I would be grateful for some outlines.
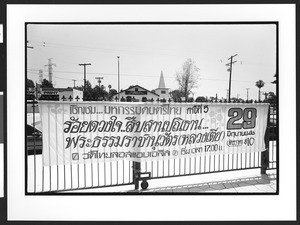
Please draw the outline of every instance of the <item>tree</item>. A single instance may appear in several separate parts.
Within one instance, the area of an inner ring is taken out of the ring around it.
[[[34,82],[31,80],[27,78],[27,82],[26,83],[27,87],[35,87]]]
[[[265,82],[261,80],[260,80],[256,82],[256,85],[259,89],[258,96],[258,100],[260,103],[260,89],[264,86]]]
[[[113,100],[113,96],[117,94],[118,93],[117,90],[113,89],[110,89],[108,95],[108,100],[111,101]]]
[[[93,100],[108,100],[108,92],[106,91],[104,86],[102,84],[100,88],[97,84],[92,90],[92,95],[91,93]]]
[[[195,65],[196,63],[190,58],[185,61],[181,70],[176,73],[176,81],[177,81],[179,85],[179,89],[183,92],[183,97],[185,97],[185,101],[187,101],[189,95],[194,87],[196,87],[198,78],[198,74],[199,68]]]
[[[266,102],[270,103],[271,104],[276,104],[277,100],[277,97],[274,92],[268,92]]]
[[[194,102],[194,98],[193,97],[189,97],[187,100],[187,102]]]
[[[274,84],[277,84],[277,73],[272,77],[275,77],[275,80],[270,83]]]
[[[41,88],[53,88],[53,84],[46,79],[43,79],[41,86]]]
[[[178,90],[174,90],[170,92],[171,97],[174,102],[179,102],[181,101],[181,97],[184,97],[184,94],[181,90],[177,89]]]
[[[92,89],[90,93],[91,94],[86,96],[89,98],[93,98],[91,99],[97,101],[100,100],[100,94],[101,88],[97,85],[93,88]]]
[[[238,102],[238,98],[234,97],[231,97],[230,101],[231,99],[231,103],[235,103]]]
[[[267,101],[268,96],[268,92],[264,92],[262,93],[264,96],[264,100],[262,101]]]
[[[82,86],[77,86],[73,88],[77,90],[83,91],[83,84]]]
[[[203,96],[198,96],[195,101],[196,102],[206,102],[206,98]]]
[[[86,82],[85,88],[83,94],[83,98],[86,99],[91,99],[93,96],[93,89],[91,84],[87,79]]]

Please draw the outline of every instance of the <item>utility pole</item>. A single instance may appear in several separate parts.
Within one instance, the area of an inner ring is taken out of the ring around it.
[[[230,66],[229,67],[228,71],[230,72],[229,81],[229,97],[228,102],[230,102],[231,88],[231,82],[232,68],[232,64],[238,61],[234,61],[234,62],[232,61],[235,56],[237,56],[237,54],[236,54],[232,56],[229,56],[231,57],[227,59],[230,60],[230,63],[227,63],[226,66]]]
[[[101,78],[102,79],[104,78],[102,77],[96,77],[94,78],[99,80],[97,81],[100,89]]]
[[[248,96],[249,88],[246,88],[247,92],[247,102],[248,100]]]
[[[74,87],[75,89],[75,84],[76,80],[74,79],[71,80],[74,82]]]
[[[228,101],[229,93],[229,89],[226,89],[226,97]]]
[[[119,97],[120,87],[120,71],[119,60],[120,56],[117,56],[118,60],[118,101],[120,101],[120,95]]]
[[[84,68],[84,78],[83,93],[83,99],[85,97],[84,94],[85,94],[86,84],[86,66],[91,65],[91,63],[82,63],[84,64],[79,64],[79,66],[83,66]]]
[[[44,66],[47,67],[48,67],[49,82],[52,84],[52,78],[53,70],[52,66],[56,66],[56,64],[52,63],[52,58],[49,58],[48,60],[48,64]]]

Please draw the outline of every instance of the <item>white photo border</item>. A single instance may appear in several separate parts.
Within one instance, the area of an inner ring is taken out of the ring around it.
[[[237,220],[296,220],[296,127],[295,82],[296,78],[295,41],[295,4],[245,5],[124,5],[13,5],[7,4],[7,125],[7,167],[8,220],[72,220],[133,221],[164,220],[185,221],[212,220],[216,221]],[[211,195],[167,196],[161,195],[141,196],[137,195],[95,196],[26,196],[24,190],[25,179],[24,172],[25,167],[24,114],[25,51],[25,22],[126,22],[248,22],[279,21],[279,44],[280,126],[280,191],[279,195],[238,195],[231,196]]]

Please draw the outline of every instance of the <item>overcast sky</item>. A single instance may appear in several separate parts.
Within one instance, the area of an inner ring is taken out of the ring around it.
[[[56,87],[74,87],[72,79],[76,79],[76,85],[83,85],[83,67],[77,64],[84,63],[89,63],[93,65],[87,67],[87,78],[93,86],[97,84],[95,77],[103,77],[102,84],[106,86],[111,84],[113,88],[118,89],[118,63],[117,56],[120,56],[120,89],[126,89],[130,85],[137,84],[149,90],[157,88],[161,71],[163,71],[166,87],[173,90],[178,88],[175,78],[176,73],[188,58],[192,58],[199,69],[198,87],[193,89],[194,97],[201,96],[211,96],[226,97],[226,91],[228,87],[229,73],[225,64],[229,62],[228,58],[232,55],[239,54],[233,59],[237,61],[233,66],[231,96],[246,98],[247,94],[246,88],[249,88],[249,99],[258,99],[258,89],[255,85],[255,81],[262,80],[267,84],[260,90],[264,92],[275,91],[277,87],[272,83],[276,69],[276,26],[271,24],[265,25],[260,24],[250,25],[137,25],[32,25],[27,25],[27,45],[34,48],[27,48],[27,74],[29,78],[38,83],[38,69],[44,69],[44,78],[48,79],[47,65],[49,57],[57,65],[53,67],[53,82]]]

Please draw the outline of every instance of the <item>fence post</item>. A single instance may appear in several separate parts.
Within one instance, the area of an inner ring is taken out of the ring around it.
[[[267,123],[267,127],[264,139],[265,143],[265,151],[261,152],[261,174],[266,174],[266,171],[269,166],[269,144],[270,122],[270,106],[269,104],[268,112]]]
[[[138,190],[139,188],[140,172],[140,166],[141,166],[140,162],[133,161],[133,181],[135,186],[135,190]]]

